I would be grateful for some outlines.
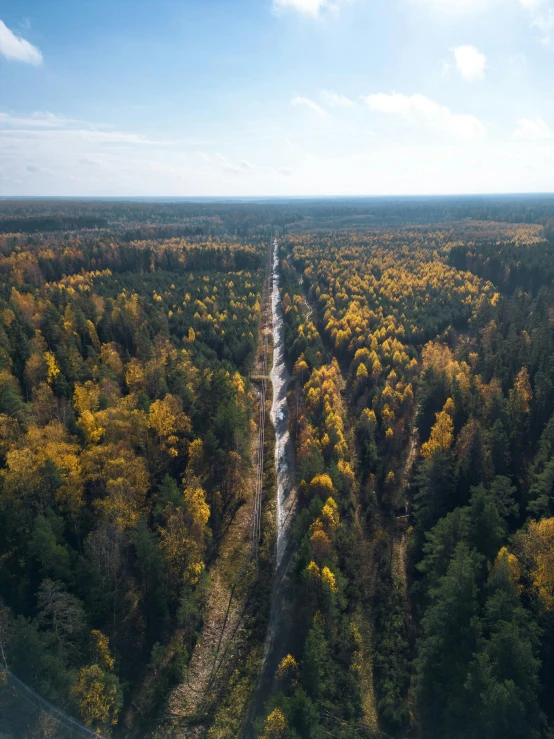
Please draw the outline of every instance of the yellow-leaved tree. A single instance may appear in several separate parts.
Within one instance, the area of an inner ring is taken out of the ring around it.
[[[285,736],[285,733],[287,729],[287,722],[285,716],[279,708],[275,708],[268,716],[266,720],[263,733],[261,739],[280,739]]]
[[[135,525],[145,505],[145,500],[150,484],[150,476],[144,459],[135,455],[133,451],[120,444],[104,444],[88,450],[84,457],[84,467],[87,479],[98,484],[99,488],[104,490],[106,494],[95,501],[95,506],[105,521],[111,523],[119,530],[125,530]]]
[[[422,445],[421,450],[421,454],[425,459],[429,459],[437,451],[448,451],[451,447],[453,442],[454,436],[453,416],[454,412],[454,403],[450,397],[446,402],[441,412],[436,414],[436,421],[432,428],[429,440]]]
[[[172,585],[177,589],[183,581],[190,585],[195,585],[204,569],[204,555],[207,537],[209,533],[207,525],[210,514],[210,509],[206,501],[205,493],[198,481],[193,479],[184,488],[184,505],[177,507],[169,503],[164,512],[165,524],[159,527],[160,537],[160,550],[168,568]]]
[[[156,442],[157,450],[154,455],[157,466],[163,467],[165,461],[171,458],[176,457],[182,452],[183,437],[190,433],[191,427],[190,419],[182,410],[181,400],[175,396],[167,394],[163,400],[155,400],[150,407],[148,417],[148,426],[152,431]]]
[[[94,629],[91,633],[92,650],[94,663],[79,670],[73,691],[83,722],[95,730],[105,733],[111,733],[111,727],[117,723],[119,714],[123,703],[121,686],[117,677],[113,672],[114,660],[109,650],[108,638],[101,632]]]
[[[537,593],[543,609],[549,613],[554,613],[554,517],[535,521],[531,521],[526,531],[522,532],[518,538],[520,539],[525,559],[529,569],[532,581]]]
[[[54,494],[57,503],[73,515],[77,514],[83,504],[83,479],[78,445],[59,421],[53,421],[43,428],[32,424],[24,436],[21,436],[6,455],[6,467],[0,473],[4,481],[4,492],[16,495],[27,501],[33,501],[40,506],[52,504],[50,497]],[[46,484],[45,476],[50,468],[62,484],[56,484],[54,493],[51,485]]]

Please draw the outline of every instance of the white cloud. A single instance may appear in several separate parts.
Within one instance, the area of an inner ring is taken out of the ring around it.
[[[273,0],[273,7],[276,11],[289,10],[294,10],[302,14],[316,17],[320,14],[321,10],[333,7],[327,0]]]
[[[175,141],[171,147],[119,146],[70,136],[66,139],[48,129],[36,129],[34,138],[10,138],[7,146],[0,130],[0,195],[12,196],[51,195],[125,196],[168,195],[244,196],[391,195],[440,193],[546,192],[554,189],[554,142],[527,142],[489,138],[469,141],[431,136],[425,141],[381,138],[371,141],[364,128],[357,136],[345,136],[343,129],[321,140],[311,135],[292,152],[277,140],[267,149],[254,148],[240,152],[257,166],[254,170],[225,171],[215,157],[214,151],[223,151],[237,165],[239,156],[210,140],[211,150],[198,141],[180,145]],[[207,166],[199,152],[206,152],[212,166]]]
[[[79,124],[84,122],[76,119],[71,119],[64,116],[55,114],[48,112],[33,112],[30,116],[22,117],[15,117],[7,113],[0,113],[0,125],[12,127],[43,128],[53,128],[66,127],[72,124]]]
[[[95,167],[99,166],[99,162],[95,160],[88,157],[83,157],[83,158],[79,160],[79,164],[90,167]]]
[[[342,6],[355,2],[355,0],[272,0],[273,11],[277,14],[287,11],[291,11],[296,12],[307,17],[316,18],[321,17],[324,13],[328,14],[331,13],[336,15]]]
[[[531,26],[540,30],[544,35],[541,40],[543,44],[547,44],[551,42],[551,33],[554,29],[554,8],[552,0],[519,0],[520,5],[528,12]]]
[[[137,192],[148,188],[156,173],[161,177],[173,177],[171,170],[180,159],[183,166],[192,167],[176,141],[155,141],[135,132],[111,129],[107,126],[48,113],[37,113],[26,115],[2,113],[0,117],[0,193],[5,194],[27,194],[42,193],[73,194],[77,192],[95,194],[122,192]],[[186,175],[174,175],[180,178]]]
[[[325,116],[325,112],[317,103],[310,99],[305,97],[299,96],[295,96],[291,101],[292,106],[302,106],[307,107],[314,112],[323,117]]]
[[[400,118],[408,123],[420,125],[433,130],[453,135],[465,139],[469,139],[483,137],[486,133],[485,127],[479,119],[471,115],[453,113],[450,109],[420,94],[408,95],[394,92],[390,94],[381,93],[367,96],[364,100],[370,109],[376,112]]]
[[[554,0],[405,0],[406,3],[425,8],[429,11],[430,18],[440,22],[447,21],[457,23],[461,16],[474,15],[504,10],[510,12],[516,11],[518,7],[524,11],[531,26],[543,32],[542,43],[547,44],[551,42],[554,29]],[[496,23],[501,23],[501,19],[496,19]]]
[[[465,81],[472,81],[483,77],[487,63],[485,55],[478,51],[476,47],[469,45],[462,45],[453,49],[457,70]]]
[[[320,95],[324,103],[329,107],[350,107],[354,105],[354,103],[351,99],[344,95],[333,91],[326,90],[322,90]]]
[[[0,54],[10,61],[19,61],[31,64],[37,66],[41,64],[43,59],[41,51],[29,42],[21,37],[15,35],[5,24],[1,19],[0,21]]]
[[[237,174],[240,172],[240,167],[230,161],[227,157],[220,153],[216,153],[214,156],[215,163],[225,171]]]
[[[527,9],[534,10],[539,8],[545,5],[545,0],[519,0],[522,6]]]
[[[537,116],[530,118],[523,118],[518,121],[516,130],[514,133],[514,138],[523,141],[534,141],[532,142],[554,140],[554,132],[541,117]]]
[[[80,140],[86,142],[102,144],[151,146],[166,146],[172,142],[168,142],[152,140],[138,134],[118,131],[100,131],[85,129],[62,129],[50,130],[28,129],[16,129],[0,128],[0,141],[19,140],[25,139],[31,141]]]
[[[235,174],[256,170],[256,166],[244,158],[239,160],[236,163],[221,153],[216,153],[212,155],[209,155],[202,151],[196,151],[197,155],[205,162],[220,170]]]
[[[521,6],[528,11],[531,24],[533,28],[537,28],[545,34],[541,40],[544,44],[549,44],[551,40],[550,34],[554,29],[554,7],[551,0],[519,0]]]
[[[71,139],[108,144],[130,144],[164,146],[170,144],[170,141],[156,141],[135,133],[113,130],[103,124],[97,124],[47,112],[35,112],[28,116],[16,116],[6,113],[0,113],[0,136],[7,140],[12,139],[42,140]]]
[[[439,13],[444,16],[455,16],[485,12],[495,5],[499,5],[506,2],[506,0],[414,0],[421,5],[425,5],[434,13]]]
[[[519,0],[521,6],[528,11],[530,20],[532,27],[537,28],[544,34],[541,40],[545,45],[551,43],[551,34],[554,29],[554,5],[552,0]]]
[[[542,31],[544,35],[541,40],[543,44],[549,44],[551,41],[551,34],[554,29],[554,8],[549,8],[543,13],[539,13],[534,16],[532,23],[532,25]]]

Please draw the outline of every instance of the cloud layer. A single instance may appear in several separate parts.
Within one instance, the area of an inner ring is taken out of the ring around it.
[[[117,130],[48,113],[38,113],[25,117],[0,115],[0,194],[11,195],[229,195],[321,195],[492,192],[551,190],[554,155],[554,132],[542,117],[521,118],[506,138],[488,137],[468,137],[463,124],[460,139],[459,118],[447,108],[421,95],[389,94],[369,95],[363,107],[341,109],[354,121],[373,110],[374,116],[393,117],[408,125],[421,125],[424,137],[369,135],[365,125],[356,133],[355,128],[332,130],[327,126],[315,127],[309,117],[295,119],[296,131],[274,137],[268,150],[245,142],[187,141],[154,141],[135,132]],[[442,128],[448,136],[437,135]]]
[[[465,139],[481,138],[485,136],[486,130],[482,122],[474,116],[465,114],[455,114],[448,108],[420,94],[407,95],[394,92],[389,94],[382,93],[370,95],[364,98],[367,105],[373,111],[398,118],[409,124],[416,125],[442,133]]]
[[[21,37],[14,34],[5,24],[1,19],[0,21],[0,54],[10,61],[16,61],[23,62],[38,66],[42,63],[43,59],[41,51],[29,42]]]

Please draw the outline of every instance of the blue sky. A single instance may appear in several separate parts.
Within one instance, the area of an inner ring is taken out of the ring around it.
[[[554,0],[114,0],[3,0],[0,6],[0,195],[361,195],[554,191]]]

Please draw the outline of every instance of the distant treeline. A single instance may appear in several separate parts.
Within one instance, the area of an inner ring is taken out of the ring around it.
[[[511,223],[540,224],[550,234],[554,220],[554,196],[550,195],[507,196],[411,197],[312,199],[201,202],[192,201],[158,202],[151,200],[115,200],[41,199],[0,201],[0,232],[35,233],[39,231],[68,230],[109,227],[118,230],[124,240],[159,238],[230,235],[241,238],[250,238],[267,234],[267,230],[336,228],[351,228],[355,229],[410,224],[444,224],[467,220]]]
[[[0,233],[37,233],[47,231],[107,228],[109,222],[104,218],[95,215],[85,216],[60,215],[56,215],[6,216],[0,217]]]

